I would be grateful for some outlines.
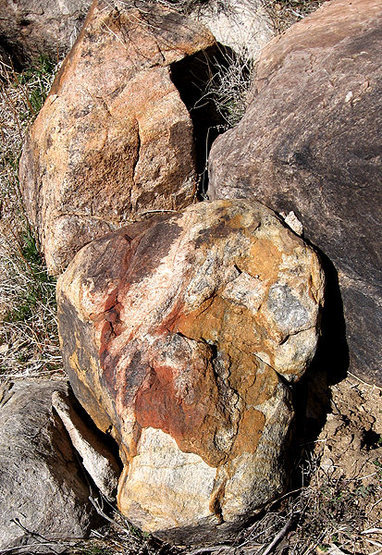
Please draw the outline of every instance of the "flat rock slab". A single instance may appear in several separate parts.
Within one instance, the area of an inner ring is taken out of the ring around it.
[[[49,271],[58,275],[82,246],[91,240],[119,227],[141,212],[149,210],[182,208],[193,202],[197,181],[194,152],[193,127],[189,113],[171,79],[171,64],[213,45],[215,41],[211,33],[200,24],[158,4],[132,1],[110,3],[105,0],[93,2],[82,31],[56,79],[49,95],[26,140],[20,162],[20,181],[27,213],[38,233]]]
[[[381,246],[382,166],[381,158],[382,117],[381,92],[382,4],[379,0],[332,0],[306,19],[294,25],[281,37],[273,40],[264,50],[259,61],[247,113],[237,127],[217,139],[210,154],[210,198],[254,198],[280,213],[293,211],[303,225],[306,237],[329,257],[337,269],[345,316],[346,331],[352,372],[366,380],[382,385],[380,332],[381,328]]]
[[[178,543],[213,541],[228,534],[242,521],[283,490],[288,466],[284,454],[289,442],[293,408],[291,402],[291,385],[303,375],[315,352],[319,333],[319,316],[323,298],[323,277],[317,255],[266,207],[250,201],[201,202],[179,213],[132,225],[89,244],[80,251],[58,282],[58,319],[64,362],[76,395],[101,430],[109,429],[119,443],[124,469],[119,482],[118,505],[125,516],[142,529]]]
[[[23,552],[29,547],[29,553],[46,553],[61,552],[59,542],[86,536],[94,519],[94,511],[88,499],[90,492],[72,445],[59,417],[52,409],[52,392],[58,391],[64,394],[68,387],[61,381],[30,382],[26,381],[14,383],[10,388],[4,387],[0,393],[0,550],[5,550],[24,545]]]

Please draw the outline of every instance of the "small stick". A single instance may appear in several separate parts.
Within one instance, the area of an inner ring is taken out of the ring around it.
[[[382,532],[382,528],[371,528],[366,530],[365,530],[360,533],[363,534],[367,534],[376,533],[380,533]]]
[[[284,526],[280,531],[275,537],[263,553],[262,555],[269,555],[272,551],[273,549],[287,533],[291,527],[293,523],[293,518],[290,518]]]
[[[203,553],[210,552],[210,553],[219,552],[220,550],[224,550],[233,549],[233,547],[229,545],[221,544],[223,545],[211,547],[206,547],[197,549],[189,553],[189,555],[202,555]]]
[[[18,518],[16,518],[12,519],[12,523],[13,522],[29,535],[37,540],[40,544],[44,542],[45,542],[49,545],[58,544],[59,542],[54,540],[50,540],[46,538],[40,534],[29,530],[24,526],[23,526]],[[52,551],[57,554],[61,553],[60,552],[55,550],[52,546]]]
[[[158,209],[156,210],[150,210],[143,212],[137,213],[137,216],[143,216],[148,214],[159,213],[177,213],[177,210],[163,209]]]

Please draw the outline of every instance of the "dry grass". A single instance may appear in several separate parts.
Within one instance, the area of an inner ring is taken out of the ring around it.
[[[361,477],[351,479],[338,477],[334,472],[323,469],[320,464],[320,455],[306,453],[304,459],[298,469],[301,486],[278,499],[264,510],[262,515],[246,527],[233,541],[205,548],[178,548],[163,544],[133,528],[116,510],[112,509],[107,518],[109,525],[94,532],[89,540],[80,542],[68,547],[67,553],[74,555],[137,555],[322,555],[326,553],[334,555],[358,555],[377,554],[381,552],[382,545],[379,540],[382,531],[381,520],[375,520],[375,513],[367,509],[376,505],[381,501],[381,488],[382,470],[378,467],[374,485],[365,487]]]
[[[252,60],[247,58],[243,58],[231,50],[221,48],[219,54],[219,59],[211,60],[211,65],[214,69],[210,79],[204,86],[201,98],[195,106],[197,110],[198,105],[206,101],[211,101],[223,121],[222,130],[227,130],[237,125],[244,115],[247,105],[247,94],[250,86],[254,64]]]
[[[262,0],[263,4],[271,19],[276,33],[280,34],[284,32],[294,23],[299,21],[314,11],[323,4],[325,0]]]
[[[18,162],[21,151],[22,142],[28,127],[38,113],[49,89],[56,68],[46,60],[42,59],[38,66],[21,74],[15,73],[12,68],[2,63],[0,67],[0,130],[1,134],[0,157],[1,162],[0,181],[1,194],[0,204],[0,378],[40,376],[54,372],[59,368],[61,360],[59,351],[55,315],[55,282],[47,274],[34,237],[25,215],[18,183]]]

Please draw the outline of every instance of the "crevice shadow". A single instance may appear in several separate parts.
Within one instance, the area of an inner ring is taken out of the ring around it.
[[[217,136],[227,130],[227,121],[218,111],[213,94],[209,93],[209,85],[218,75],[222,75],[229,67],[230,61],[234,55],[230,48],[218,44],[203,50],[170,65],[170,77],[189,113],[193,124],[194,148],[194,153],[197,172],[200,176],[200,183],[198,193],[198,200],[204,200],[208,186],[208,179],[207,162],[210,149]]]
[[[332,397],[330,387],[342,381],[347,375],[349,364],[349,350],[346,338],[346,326],[337,270],[328,256],[314,246],[310,245],[318,254],[326,277],[325,302],[321,317],[321,335],[316,353],[308,370],[300,382],[296,384],[294,393],[295,397],[296,423],[295,446],[297,455],[300,461],[305,458],[314,450],[315,443],[326,422],[327,416],[331,411]],[[296,468],[292,486],[301,488],[301,470]]]

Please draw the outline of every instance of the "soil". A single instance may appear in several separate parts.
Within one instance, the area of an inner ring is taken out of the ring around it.
[[[311,484],[322,498],[323,508],[327,510],[322,516],[322,525],[326,524],[329,533],[321,539],[320,546],[329,547],[328,552],[317,545],[316,553],[331,552],[335,555],[342,553],[355,553],[359,554],[382,553],[382,389],[366,384],[350,374],[346,379],[331,387],[331,411],[327,416],[326,422],[316,441],[313,456],[320,460],[319,466],[312,476]]]

